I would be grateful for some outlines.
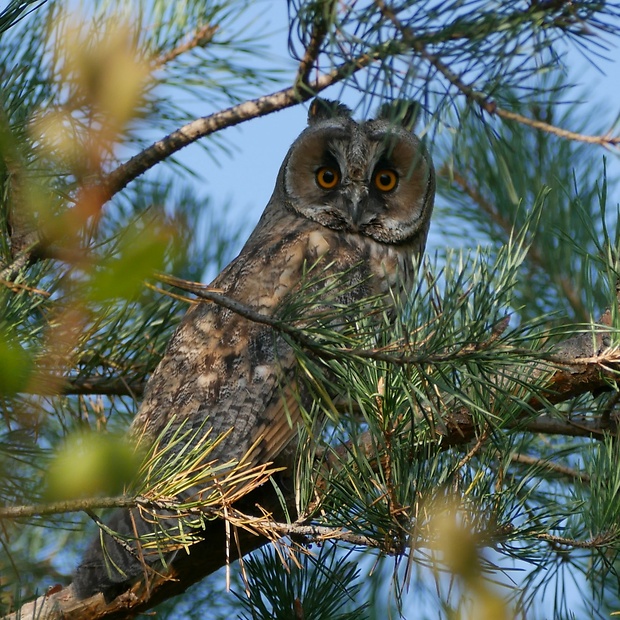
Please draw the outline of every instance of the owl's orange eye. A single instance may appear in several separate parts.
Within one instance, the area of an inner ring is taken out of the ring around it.
[[[388,192],[394,189],[398,182],[398,176],[396,172],[392,170],[388,169],[380,169],[375,173],[374,177],[374,181],[375,187],[379,190],[383,192]]]
[[[339,170],[331,166],[323,166],[316,171],[316,182],[322,189],[330,190],[336,187],[340,181],[340,175]]]

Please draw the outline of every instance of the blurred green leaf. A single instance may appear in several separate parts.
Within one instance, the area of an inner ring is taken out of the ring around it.
[[[14,395],[25,388],[33,366],[32,356],[8,330],[0,328],[0,394],[5,396]]]
[[[70,436],[50,465],[47,477],[46,496],[49,501],[56,501],[101,496],[113,496],[122,494],[125,485],[135,478],[140,463],[130,442],[120,436],[90,433],[86,434],[78,433]]]
[[[154,224],[144,227],[133,224],[130,229],[124,232],[114,255],[100,264],[96,269],[90,281],[90,296],[93,301],[102,301],[112,298],[134,299],[143,287],[143,281],[155,271],[163,268],[168,250],[174,240],[174,229],[164,224]]]

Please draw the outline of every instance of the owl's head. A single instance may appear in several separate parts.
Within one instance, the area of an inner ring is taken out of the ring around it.
[[[283,164],[279,178],[286,208],[321,225],[334,230],[363,235],[385,244],[424,244],[434,200],[435,178],[431,159],[423,144],[412,132],[414,106],[400,103],[383,107],[376,119],[358,122],[352,119],[350,110],[342,104],[316,99],[310,107],[309,124],[292,146]]]

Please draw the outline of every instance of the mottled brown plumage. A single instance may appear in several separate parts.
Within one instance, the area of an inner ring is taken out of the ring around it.
[[[293,144],[280,169],[275,190],[258,225],[237,258],[211,283],[215,289],[264,315],[272,316],[298,291],[308,267],[317,265],[317,272],[329,275],[347,271],[347,292],[336,291],[321,301],[326,305],[351,302],[388,291],[395,286],[411,288],[414,258],[423,252],[434,198],[434,173],[427,151],[403,123],[389,117],[403,108],[387,108],[382,118],[360,123],[353,121],[346,107],[317,99],[312,105],[308,127]],[[272,462],[287,466],[294,449],[300,415],[294,379],[296,357],[283,338],[268,326],[256,323],[214,303],[199,303],[189,311],[171,341],[165,355],[151,379],[131,432],[143,444],[154,442],[174,417],[169,436],[182,421],[185,429],[211,429],[212,437],[228,433],[211,457],[233,462],[245,457],[250,465]],[[91,546],[78,570],[74,584],[79,596],[85,597],[101,590],[109,597],[125,588],[130,580],[144,572],[140,562],[107,536],[107,552],[122,571],[106,569],[99,540]],[[150,530],[134,510],[133,523],[127,511],[117,511],[109,526],[125,535]],[[200,491],[193,488],[183,499]]]

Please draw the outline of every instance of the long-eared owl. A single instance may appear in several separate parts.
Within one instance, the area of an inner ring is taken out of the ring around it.
[[[213,288],[258,313],[273,318],[285,302],[296,294],[310,266],[317,264],[330,274],[346,273],[346,291],[335,295],[341,307],[349,302],[389,292],[393,287],[412,288],[415,258],[423,252],[433,206],[435,181],[431,158],[421,141],[411,132],[411,110],[406,106],[384,106],[376,119],[356,123],[346,106],[318,99],[311,104],[308,126],[291,146],[280,169],[274,192],[259,222],[240,253],[211,284]],[[141,445],[173,435],[180,424],[196,438],[196,449],[200,449],[200,435],[224,436],[208,458],[233,465],[243,458],[248,465],[275,462],[284,465],[296,442],[299,408],[294,376],[295,357],[289,345],[268,325],[257,322],[215,303],[199,303],[190,309],[172,338],[163,358],[147,384],[145,397],[132,426],[132,434]],[[101,591],[108,599],[125,590],[132,581],[145,574],[145,565],[152,561],[141,552],[135,539],[153,530],[153,520],[137,509],[115,511],[108,527],[130,541],[123,544],[105,532],[90,545],[73,581],[77,595],[83,598]],[[192,486],[181,494],[182,501],[205,491]],[[166,511],[161,516],[162,523],[175,522]]]

